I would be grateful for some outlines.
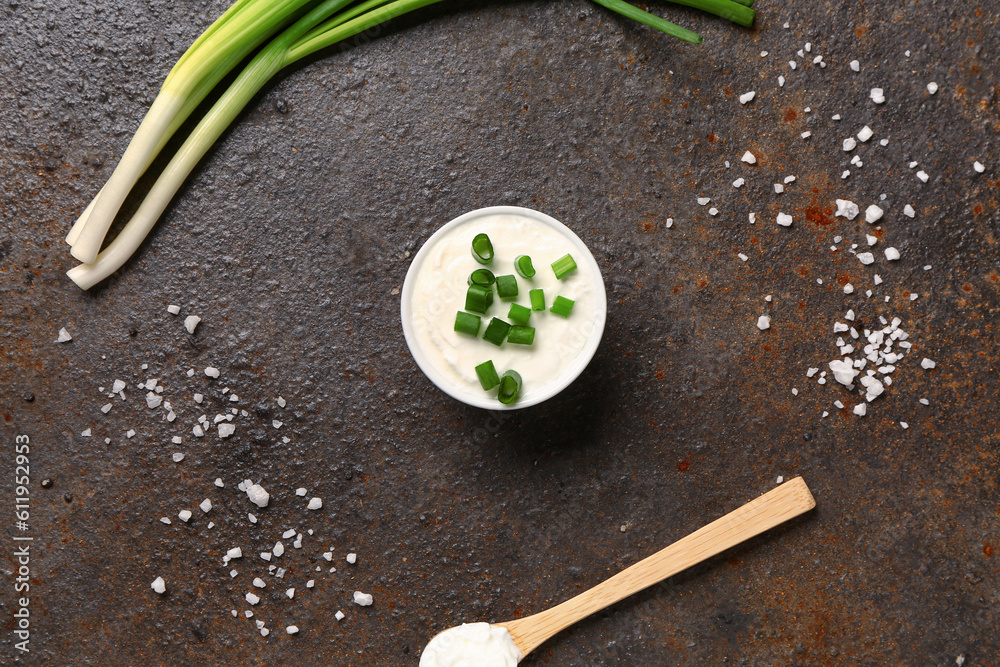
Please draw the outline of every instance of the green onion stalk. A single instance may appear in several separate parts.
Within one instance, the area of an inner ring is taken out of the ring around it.
[[[67,237],[73,256],[86,263],[94,261],[112,221],[132,188],[168,140],[218,82],[250,54],[298,15],[311,0],[237,0],[185,53],[172,69],[111,177]]]
[[[114,273],[134,254],[195,166],[263,86],[284,68],[305,57],[393,19],[442,0],[369,0],[352,5],[356,0],[239,0],[184,53],[169,75],[111,177],[77,221],[67,237],[72,255],[83,262],[66,273],[81,289],[89,289]],[[283,28],[283,32],[262,48],[197,125],[157,179],[141,205],[116,238],[100,251],[110,226],[130,191],[170,138],[218,82],[252,52]],[[626,17],[690,43],[700,43],[701,36],[619,0],[593,0],[598,4]],[[677,3],[692,6],[748,27],[753,20],[752,0],[672,0]]]

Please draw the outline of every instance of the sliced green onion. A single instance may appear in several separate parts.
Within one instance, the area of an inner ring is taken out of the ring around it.
[[[482,314],[486,314],[493,302],[494,298],[492,289],[478,285],[471,285],[468,290],[466,299],[465,310],[476,313]]]
[[[561,296],[557,296],[550,310],[550,312],[563,317],[568,318],[572,310],[575,303],[574,301]]]
[[[483,339],[497,346],[501,346],[507,338],[511,325],[504,321],[494,317],[488,325],[483,335]]]
[[[516,279],[514,275],[496,276],[497,295],[503,300],[510,300],[518,297],[518,287]]]
[[[522,378],[515,370],[507,370],[500,379],[500,387],[498,393],[498,398],[501,403],[506,405],[515,402],[519,395],[522,387]]]
[[[492,243],[489,238],[485,233],[480,233],[475,236],[472,242],[472,251],[473,255],[478,262],[485,265],[491,263],[494,257],[494,251]]]
[[[477,269],[471,273],[468,279],[468,285],[474,285],[472,284],[488,287],[492,286],[495,282],[495,277],[493,273],[487,269]]]
[[[508,319],[517,324],[522,325],[526,325],[530,317],[532,310],[526,307],[518,304],[512,304],[508,314]]]
[[[562,280],[567,275],[578,269],[573,257],[569,254],[568,254],[552,263],[553,270],[557,279]]]
[[[530,256],[524,255],[520,255],[515,260],[515,268],[518,274],[523,278],[532,278],[535,274],[535,273]]]
[[[473,336],[477,336],[481,325],[481,318],[477,315],[459,311],[456,316],[456,320],[454,328],[455,331]]]
[[[545,298],[543,289],[533,289],[529,291],[529,295],[532,311],[545,311]]]
[[[513,326],[508,334],[507,341],[512,344],[525,345],[532,345],[535,334],[535,328],[524,326]]]
[[[500,379],[494,365],[493,360],[489,360],[475,367],[475,371],[482,387],[486,392],[496,387],[500,384]]]

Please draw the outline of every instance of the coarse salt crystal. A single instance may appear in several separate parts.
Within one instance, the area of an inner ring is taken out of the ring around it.
[[[857,257],[860,262],[864,265],[871,265],[874,261],[874,254],[867,252],[862,253],[858,253]]]
[[[286,595],[289,599],[293,599],[295,594],[295,588],[290,588],[286,590]]]
[[[92,430],[89,428],[81,432],[81,437],[91,437],[92,435]]]
[[[867,411],[867,404],[863,403],[860,403],[853,408],[853,413],[859,416],[865,416]]]
[[[929,370],[927,369],[932,369],[936,367],[936,362],[928,358],[923,358],[920,363],[922,369]]]
[[[192,516],[192,512],[188,510],[181,510],[178,514],[178,518],[185,523],[189,521]]]
[[[206,498],[200,503],[199,507],[204,513],[208,513],[213,507],[212,503],[210,499]]]
[[[307,507],[310,510],[318,510],[322,508],[323,504],[321,499],[314,497],[309,500]]]
[[[859,213],[859,207],[853,202],[849,200],[836,199],[836,207],[835,216],[845,217],[849,220],[853,220]]]
[[[265,588],[266,586],[265,582],[262,579],[258,578],[254,578],[252,582],[253,585],[258,588]]]
[[[738,188],[742,187],[745,183],[745,179],[741,177],[733,181],[732,185],[734,188]]]
[[[178,315],[180,312],[180,306],[174,305],[168,305],[167,309],[168,313],[172,314],[173,315]]]
[[[784,192],[784,188],[783,184],[775,183],[774,186],[774,191],[779,194]]]
[[[335,614],[335,618],[338,622],[344,619],[345,615],[342,611],[338,610]]]
[[[789,63],[788,64],[791,69],[794,70],[798,67],[796,61],[792,60],[787,62]]]
[[[173,462],[178,463],[182,461],[185,457],[185,454],[180,452],[176,452],[172,454],[172,458]]]
[[[251,484],[246,487],[246,493],[248,497],[253,503],[259,507],[266,507],[268,504],[270,496],[266,490],[261,486],[257,484]]]
[[[754,164],[757,162],[757,158],[748,150],[742,155],[741,161],[750,164]]]
[[[937,83],[932,81],[927,84],[927,90],[929,94],[934,95],[938,91],[939,87]]]
[[[801,133],[801,135],[800,135],[802,139],[807,139],[811,137],[813,135],[810,131],[806,131]]]
[[[737,255],[740,260],[744,262],[748,261],[748,256],[741,252]]]
[[[870,127],[866,125],[858,132],[857,137],[861,142],[866,142],[873,136],[873,132]]]
[[[107,414],[112,408],[112,403],[108,403],[101,407],[102,414],[103,413]]]
[[[709,210],[709,214],[712,216],[716,216],[719,212],[717,208],[713,207],[712,206]]]
[[[702,206],[704,206],[711,202],[711,199],[706,197],[700,197],[702,198],[697,198],[697,203]]]
[[[748,215],[749,223],[751,224],[755,224],[756,216],[755,212],[750,212]]]
[[[373,596],[369,594],[363,593],[359,591],[355,591],[353,594],[353,600],[357,605],[362,606],[370,606],[373,602]]]
[[[984,173],[985,169],[985,167],[981,162],[977,161],[975,161],[973,165],[974,171],[977,173]]]
[[[929,175],[924,171],[923,170],[919,170],[916,174],[917,178],[922,182],[926,183],[929,179]]]
[[[853,363],[849,360],[834,360],[829,363],[830,370],[832,371],[836,380],[841,384],[845,386],[850,386],[859,373],[854,367]],[[843,407],[841,404],[837,407]]]
[[[279,557],[283,555],[285,550],[282,542],[278,541],[273,548],[272,551],[275,557]]]
[[[130,439],[135,436],[136,432],[135,430],[129,429],[126,433],[126,437]]]
[[[216,378],[220,377],[220,372],[217,368],[211,367],[206,367],[204,370],[205,375],[212,378]]]
[[[58,333],[58,338],[57,336],[56,342],[61,343],[66,343],[72,341],[72,337],[66,328],[61,328]]]
[[[246,601],[251,605],[255,605],[261,600],[258,596],[251,592],[247,592],[245,596]]]
[[[162,577],[157,577],[151,584],[151,588],[157,593],[163,595],[166,590],[166,586],[164,581]]]
[[[159,520],[160,522],[165,524],[168,525],[172,525],[172,523],[169,517],[161,517]]]
[[[854,292],[855,290],[854,286],[850,283],[848,283],[844,285],[843,292],[846,294],[850,294]]]
[[[748,103],[754,99],[755,95],[755,91],[750,91],[739,96],[739,100],[740,104],[744,105]]]
[[[889,247],[883,250],[887,260],[894,261],[900,259],[900,253],[895,247]]]
[[[778,82],[779,87],[783,87],[785,83],[785,77],[781,75],[779,75],[777,80]]]
[[[844,139],[842,145],[843,151],[848,152],[852,151],[857,145],[857,141],[852,137],[847,137],[849,138]]]
[[[786,214],[778,212],[776,219],[776,223],[781,226],[789,227],[793,224],[793,219],[791,215]]]
[[[355,553],[349,553],[346,557],[345,560],[349,563],[354,565],[357,561],[357,554]]]
[[[876,245],[878,238],[875,236],[866,234],[866,240],[868,244],[869,247]]]
[[[884,90],[881,88],[872,88],[870,92],[870,97],[872,101],[876,104],[881,104],[885,102]]]
[[[189,334],[194,334],[196,328],[201,321],[202,321],[200,317],[192,315],[185,318],[184,325]]]
[[[874,223],[882,218],[884,214],[884,210],[878,206],[873,204],[867,208],[865,214],[867,223]]]

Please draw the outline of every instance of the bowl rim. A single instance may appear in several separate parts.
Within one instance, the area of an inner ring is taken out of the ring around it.
[[[593,358],[602,339],[607,319],[607,296],[602,273],[593,253],[576,233],[563,223],[548,215],[532,209],[514,206],[492,206],[478,209],[462,214],[441,226],[425,241],[414,257],[407,271],[400,295],[400,315],[404,337],[412,357],[431,382],[446,394],[461,402],[474,407],[498,411],[523,409],[537,405],[559,394],[577,379]],[[511,405],[504,405],[484,392],[482,396],[477,396],[461,391],[445,380],[443,376],[427,358],[417,339],[412,326],[412,294],[415,288],[416,277],[435,242],[454,228],[476,218],[495,215],[517,215],[529,218],[547,225],[561,233],[581,255],[582,261],[589,264],[599,278],[597,288],[600,303],[594,327],[586,344],[569,369],[562,374],[563,380],[553,384],[545,391],[525,401],[519,401]]]

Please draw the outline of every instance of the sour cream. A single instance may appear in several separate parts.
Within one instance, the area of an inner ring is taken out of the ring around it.
[[[432,235],[415,257],[403,286],[401,312],[406,340],[419,366],[439,388],[465,403],[491,409],[505,409],[496,399],[496,391],[483,391],[474,368],[487,360],[492,360],[499,375],[515,369],[524,381],[519,399],[511,409],[540,403],[566,387],[581,373],[594,354],[602,336],[607,310],[605,290],[598,265],[585,245],[571,230],[549,216],[524,208],[496,207],[474,211],[450,222]],[[495,254],[492,263],[485,266],[496,275],[515,275],[519,292],[514,301],[495,300],[482,322],[478,338],[453,331],[457,311],[464,311],[469,274],[482,267],[471,254],[472,238],[483,232],[491,239]],[[506,321],[511,302],[530,307],[529,290],[543,288],[547,310],[532,313],[527,325],[536,328],[533,346],[506,343],[498,347],[481,338],[493,316]],[[550,264],[568,254],[573,256],[578,269],[561,280],[557,279]],[[519,255],[530,255],[536,274],[529,280],[516,274],[514,262]],[[557,295],[576,302],[568,319],[548,312]]]
[[[522,657],[509,632],[504,628],[482,622],[457,626],[444,631],[433,638],[425,648],[420,658],[419,667],[515,667]]]

